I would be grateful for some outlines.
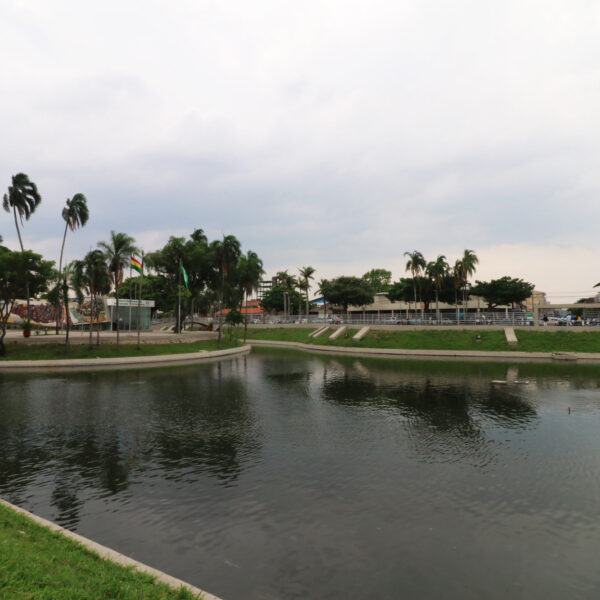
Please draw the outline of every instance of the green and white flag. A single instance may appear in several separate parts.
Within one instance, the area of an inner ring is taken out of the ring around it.
[[[183,275],[184,280],[186,288],[188,288],[188,276],[186,271],[182,263],[180,263],[182,275]]]

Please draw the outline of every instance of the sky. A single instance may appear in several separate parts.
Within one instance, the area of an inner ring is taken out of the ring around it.
[[[147,252],[160,248],[172,236],[187,236],[200,227],[212,240],[231,233],[262,258],[267,276],[308,265],[316,269],[315,279],[362,274],[374,267],[390,269],[395,279],[405,275],[405,251],[420,250],[428,261],[443,253],[452,264],[467,247],[480,257],[475,279],[486,280],[506,275],[524,278],[557,302],[592,295],[600,276],[598,232],[600,217],[600,3],[593,1],[404,0],[234,1],[24,1],[0,2],[0,66],[3,74],[0,98],[0,190],[5,193],[12,175],[25,171],[37,185],[44,200],[23,230],[24,245],[58,261],[64,225],[60,215],[66,199],[83,192],[89,200],[90,220],[85,228],[67,236],[65,259],[79,258],[115,230],[131,234]],[[19,246],[11,214],[0,212],[0,232],[9,248]]]

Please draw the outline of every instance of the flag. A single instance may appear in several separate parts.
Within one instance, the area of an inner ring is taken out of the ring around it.
[[[133,256],[131,256],[131,268],[141,274],[142,274],[143,270],[143,266],[141,262]]]
[[[188,276],[186,271],[182,264],[180,263],[181,270],[184,280],[186,288],[188,288]]]

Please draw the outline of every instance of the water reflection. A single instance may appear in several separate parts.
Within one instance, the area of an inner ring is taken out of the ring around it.
[[[219,363],[161,370],[80,373],[61,376],[0,376],[0,495],[132,556],[227,598],[407,598],[597,597],[600,593],[595,556],[600,552],[600,464],[598,370],[550,365],[517,365],[356,359],[275,351]]]

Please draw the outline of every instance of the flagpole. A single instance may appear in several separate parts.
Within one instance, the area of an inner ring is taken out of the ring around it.
[[[139,290],[138,309],[138,313],[137,318],[138,322],[137,341],[137,348],[140,349],[141,321],[141,302],[143,281],[144,259],[144,255],[142,250],[141,255],[141,259],[142,266],[139,279]]]
[[[181,268],[182,264],[180,260],[180,264],[178,280],[179,283],[178,288],[178,303],[177,326],[177,331],[180,335],[181,333],[181,272],[182,274]]]

